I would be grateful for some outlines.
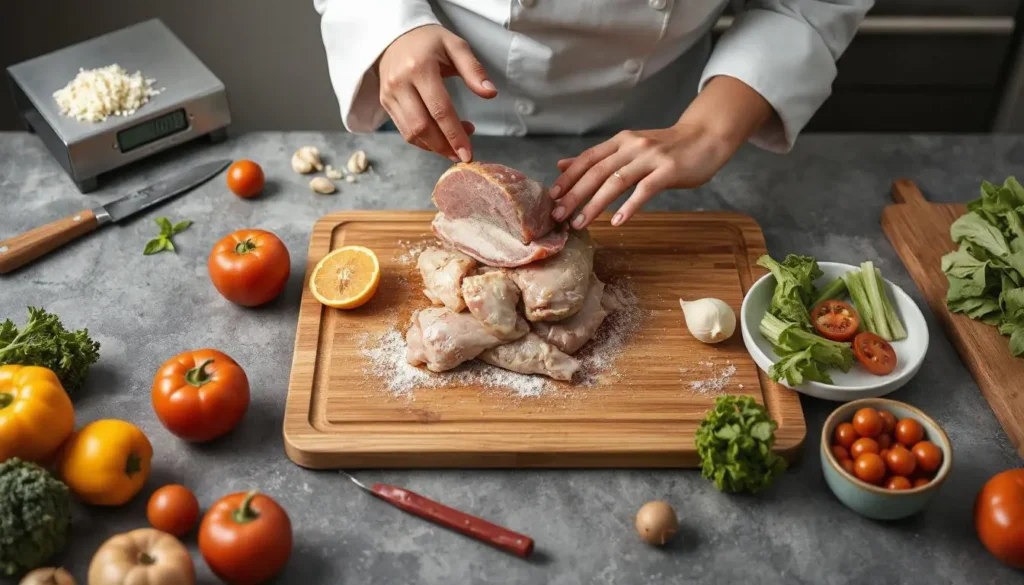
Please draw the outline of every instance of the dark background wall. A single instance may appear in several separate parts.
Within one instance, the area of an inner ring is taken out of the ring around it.
[[[226,83],[231,99],[235,130],[342,130],[337,104],[330,85],[319,29],[319,19],[310,0],[151,0],[88,2],[69,0],[20,0],[4,2],[0,12],[0,68],[151,17],[159,17]],[[809,130],[983,132],[989,130],[1001,97],[1005,69],[1011,64],[1014,19],[1022,0],[878,0],[868,22],[842,60],[834,94],[811,123]],[[20,128],[5,83],[0,83],[0,130]]]

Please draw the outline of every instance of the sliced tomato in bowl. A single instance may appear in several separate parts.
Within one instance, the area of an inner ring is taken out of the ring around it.
[[[870,373],[880,376],[887,375],[896,369],[897,359],[895,351],[889,343],[877,335],[869,332],[863,332],[855,336],[852,343],[854,355],[857,359]]]
[[[848,341],[856,335],[860,325],[860,317],[854,308],[847,303],[837,300],[826,300],[817,304],[811,311],[811,319],[818,334],[830,340],[843,342]]]

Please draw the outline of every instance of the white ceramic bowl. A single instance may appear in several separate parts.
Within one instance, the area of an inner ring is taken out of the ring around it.
[[[835,368],[828,370],[834,384],[806,381],[793,390],[818,398],[844,402],[856,399],[880,397],[895,391],[907,383],[918,371],[926,354],[929,342],[929,333],[923,314],[914,301],[901,289],[889,281],[885,280],[888,295],[908,334],[907,339],[891,343],[897,355],[897,368],[886,376],[874,376],[855,361],[853,367],[846,374]],[[774,276],[770,273],[756,281],[743,300],[740,317],[741,333],[747,349],[758,366],[766,373],[778,358],[771,346],[759,331],[759,324],[770,303],[776,284]],[[860,267],[834,262],[818,262],[819,266],[824,274],[815,284],[822,288],[834,279]],[[780,384],[791,388],[783,379]]]

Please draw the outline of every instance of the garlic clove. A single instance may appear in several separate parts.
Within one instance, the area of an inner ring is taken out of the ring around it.
[[[725,340],[732,336],[736,327],[736,315],[730,306],[721,300],[714,298],[704,298],[693,301],[686,301],[680,298],[680,306],[683,311],[687,328],[695,338],[704,343],[717,343]]]
[[[351,173],[358,174],[365,172],[369,166],[369,162],[366,154],[363,150],[359,150],[353,153],[347,163],[347,168]]]
[[[298,149],[293,155],[291,161],[292,170],[303,175],[315,171],[319,171],[323,169],[323,165],[321,163],[320,154],[317,148],[312,146],[305,146]]]
[[[322,194],[330,194],[335,192],[336,188],[333,182],[329,179],[325,177],[319,177],[319,176],[312,179],[309,186],[314,192]]]

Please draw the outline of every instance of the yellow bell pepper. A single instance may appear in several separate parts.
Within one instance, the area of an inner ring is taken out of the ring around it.
[[[46,463],[57,451],[74,429],[74,411],[71,401],[54,372],[47,368],[36,366],[5,365],[0,367],[0,462],[13,457],[37,463]]]
[[[88,504],[104,506],[117,506],[125,504],[139,492],[149,476],[153,449],[149,440],[139,428],[124,420],[106,419],[90,423],[74,434],[60,451],[59,472],[62,479],[81,500]]]

